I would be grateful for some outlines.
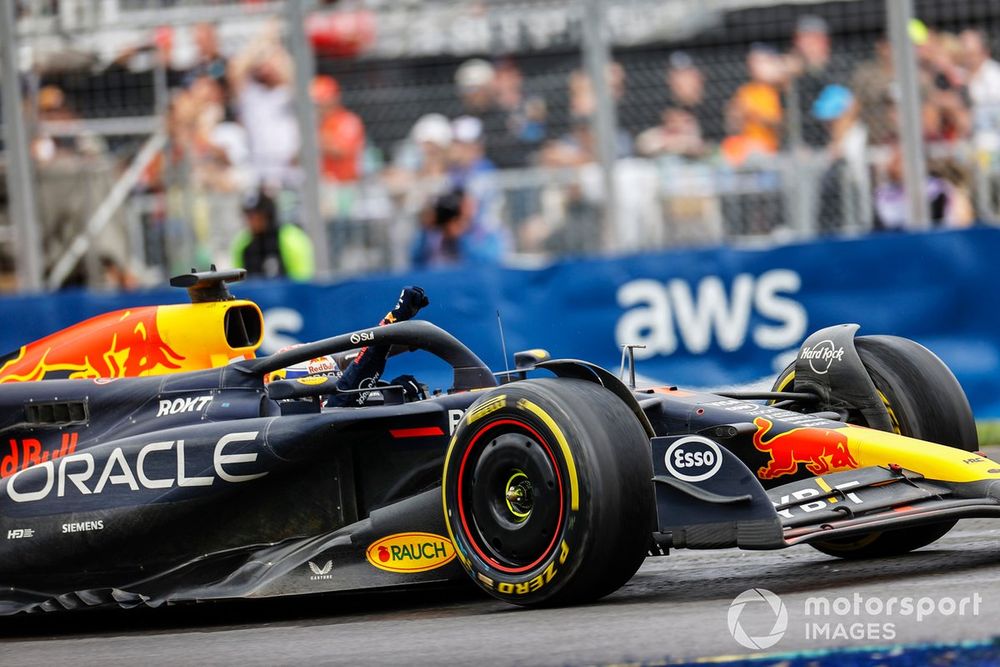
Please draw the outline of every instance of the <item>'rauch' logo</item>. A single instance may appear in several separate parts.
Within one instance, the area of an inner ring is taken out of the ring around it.
[[[421,572],[441,567],[455,558],[456,553],[452,544],[447,538],[431,533],[414,532],[387,536],[371,544],[366,551],[367,560],[374,566],[387,571],[405,573]]]
[[[774,646],[784,635],[788,625],[788,614],[786,606],[777,594],[765,589],[754,588],[745,591],[735,598],[730,605],[728,613],[728,627],[733,638],[741,645],[749,649],[762,650]],[[752,608],[747,616],[753,620],[775,618],[771,629],[764,634],[751,636],[744,628],[740,621],[744,611],[749,604]]]

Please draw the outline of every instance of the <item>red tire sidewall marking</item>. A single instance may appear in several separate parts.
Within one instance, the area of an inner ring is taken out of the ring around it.
[[[492,567],[502,572],[510,574],[519,574],[533,569],[545,560],[553,551],[559,537],[564,515],[564,494],[562,485],[560,467],[547,442],[533,427],[520,420],[507,418],[491,422],[473,435],[466,448],[459,466],[457,482],[457,502],[463,535],[478,556]],[[486,433],[495,428],[504,425],[512,425],[527,431],[542,446],[554,468],[557,478],[556,482],[559,493],[559,510],[558,517],[551,541],[538,559],[525,566],[513,568],[502,565],[495,559],[486,555],[474,539],[465,514],[463,496],[463,479],[467,460],[479,439]]]

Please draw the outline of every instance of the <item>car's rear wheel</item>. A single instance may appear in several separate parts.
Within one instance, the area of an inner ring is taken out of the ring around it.
[[[614,591],[630,579],[644,559],[653,525],[652,475],[648,436],[624,402],[597,384],[573,379],[540,379],[509,384],[486,394],[470,407],[457,430],[448,451],[442,484],[447,525],[463,566],[479,586],[497,598],[519,605],[548,605],[578,603],[596,599]]]
[[[858,354],[888,410],[894,431],[899,434],[972,451],[979,449],[975,423],[969,403],[958,381],[944,363],[930,351],[911,340],[892,336],[865,336],[854,339]],[[956,524],[954,520],[906,529],[874,532],[857,537],[810,542],[813,547],[826,554],[843,558],[866,558],[899,555],[925,546],[941,538]],[[794,363],[780,374],[773,387],[779,391],[794,391]],[[848,421],[868,427],[861,414],[850,414]]]

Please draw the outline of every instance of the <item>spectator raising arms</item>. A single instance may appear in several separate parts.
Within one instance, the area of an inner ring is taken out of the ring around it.
[[[230,62],[229,79],[235,98],[239,119],[247,131],[250,143],[251,162],[264,184],[280,187],[294,184],[296,179],[295,163],[300,147],[300,135],[294,108],[294,96],[292,86],[292,63],[289,55],[282,46],[276,24],[271,24],[268,30],[253,41]]]
[[[960,42],[957,37],[949,33],[931,30],[917,20],[911,27],[910,34],[917,46],[918,66],[923,104],[925,140],[937,142],[951,142],[963,140],[970,135],[971,123],[965,86],[965,73],[959,63]]]
[[[224,88],[227,84],[226,80],[228,65],[228,60],[220,53],[216,26],[210,23],[198,23],[193,30],[193,36],[197,52],[196,59],[193,65],[182,74],[182,85],[186,88],[199,78],[204,77],[209,77],[219,82]]]

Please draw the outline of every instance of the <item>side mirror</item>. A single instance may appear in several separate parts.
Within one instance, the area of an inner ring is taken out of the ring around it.
[[[519,371],[527,371],[533,369],[537,364],[551,359],[550,353],[544,349],[537,348],[523,351],[516,352],[514,355],[515,368]]]

